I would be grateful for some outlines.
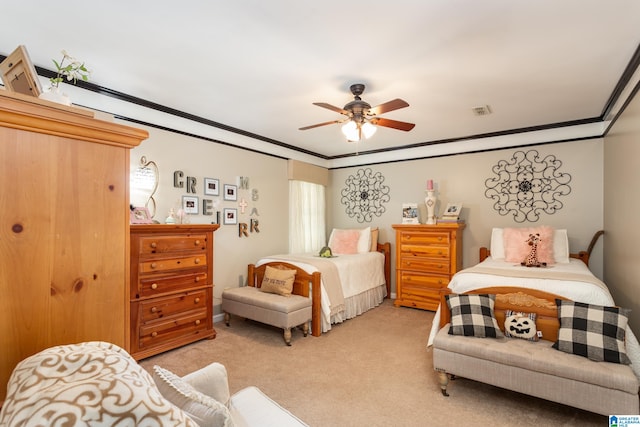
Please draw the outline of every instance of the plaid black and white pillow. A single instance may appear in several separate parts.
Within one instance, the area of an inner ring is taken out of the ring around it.
[[[494,311],[495,295],[483,294],[450,294],[445,296],[449,308],[451,312],[451,324],[448,334],[481,337],[491,337],[496,338],[504,336],[498,325],[494,315]]]
[[[560,324],[558,339],[553,345],[554,348],[564,352],[583,356],[595,361],[604,361],[623,364],[631,364],[625,350],[625,332],[628,321],[629,309],[594,305],[557,299],[556,304],[558,308],[558,317]]]

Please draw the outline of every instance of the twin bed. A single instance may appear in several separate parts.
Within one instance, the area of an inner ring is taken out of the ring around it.
[[[317,336],[330,330],[333,325],[355,317],[381,304],[384,299],[390,295],[390,243],[377,243],[378,229],[367,228],[355,230],[333,230],[329,242],[334,256],[326,258],[313,254],[288,254],[267,256],[256,262],[256,267],[267,264],[276,266],[280,263],[286,262],[307,273],[321,272],[321,287],[319,301],[314,298],[312,309],[312,335]]]
[[[567,298],[573,301],[605,306],[624,305],[616,304],[606,285],[596,277],[588,268],[589,255],[602,232],[596,233],[587,251],[573,254],[569,253],[566,230],[552,230],[552,237],[547,239],[554,242],[550,251],[555,261],[543,267],[526,267],[509,257],[508,239],[503,235],[507,229],[494,229],[492,233],[491,250],[483,247],[480,251],[480,264],[463,270],[454,275],[448,286],[452,293],[463,293],[477,289],[506,286],[540,290]],[[628,325],[625,333],[627,354],[632,362],[632,368],[636,376],[640,377],[640,345]],[[440,326],[440,308],[435,314],[427,346],[431,346]],[[527,233],[538,229],[517,229],[521,232]],[[519,239],[523,242],[527,239]]]

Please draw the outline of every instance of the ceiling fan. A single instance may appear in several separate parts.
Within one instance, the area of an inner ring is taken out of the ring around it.
[[[395,99],[371,108],[369,104],[361,99],[360,95],[364,92],[365,84],[354,84],[350,86],[350,91],[354,96],[354,100],[348,103],[342,108],[337,107],[330,104],[320,102],[312,104],[346,115],[347,118],[340,120],[335,120],[299,128],[299,130],[306,130],[318,127],[332,124],[345,123],[342,127],[342,132],[347,136],[347,140],[356,142],[362,139],[362,137],[368,138],[374,134],[377,126],[381,126],[404,131],[409,131],[414,128],[415,124],[383,118],[378,116],[381,114],[403,108],[408,107],[408,103],[401,99]]]

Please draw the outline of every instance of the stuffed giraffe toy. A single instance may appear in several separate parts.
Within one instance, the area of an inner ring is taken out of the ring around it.
[[[541,241],[539,233],[534,234],[529,234],[529,238],[525,241],[531,248],[529,255],[521,262],[521,266],[532,267],[546,267],[546,262],[539,262],[538,260],[537,249],[538,245]]]

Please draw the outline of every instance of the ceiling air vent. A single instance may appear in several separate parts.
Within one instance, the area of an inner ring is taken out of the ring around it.
[[[473,107],[472,110],[475,116],[484,116],[488,115],[492,113],[491,109],[489,105],[485,105],[483,106]]]

